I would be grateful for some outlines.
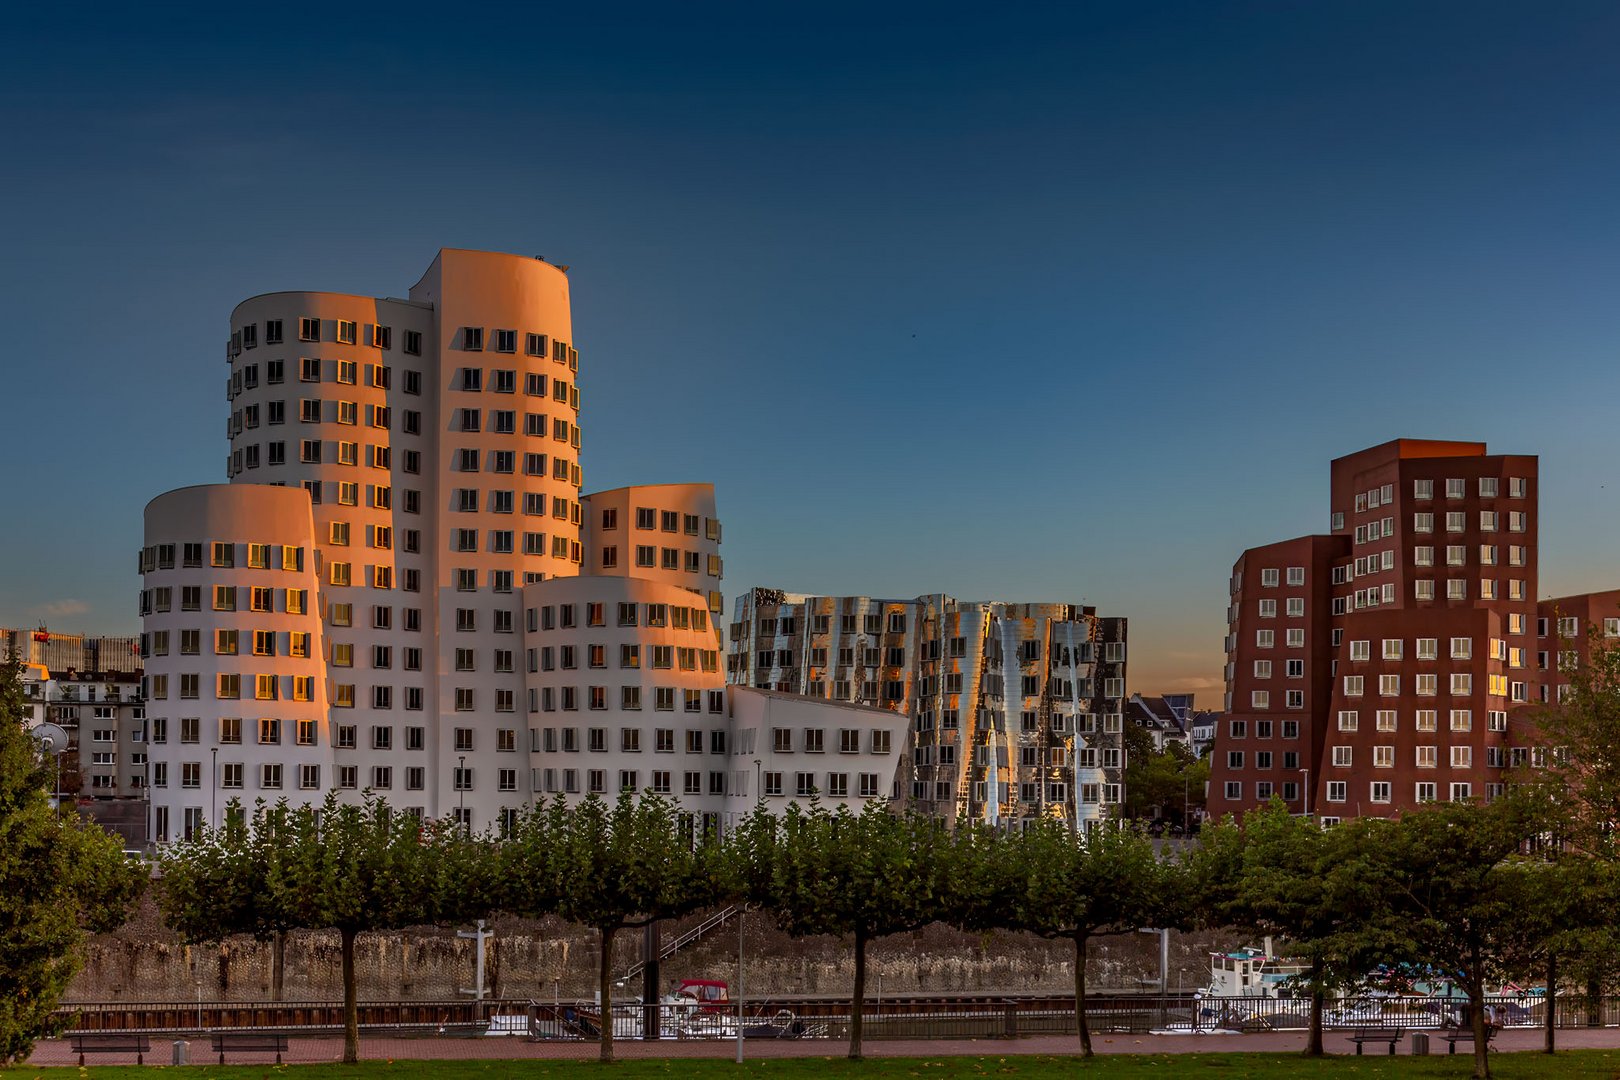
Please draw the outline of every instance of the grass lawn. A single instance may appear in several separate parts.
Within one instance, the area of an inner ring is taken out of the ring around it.
[[[1472,1056],[1376,1057],[1337,1056],[1311,1061],[1289,1054],[1102,1055],[1087,1063],[1076,1058],[1024,1056],[871,1059],[857,1065],[840,1058],[807,1058],[752,1062],[740,1067],[731,1062],[705,1059],[634,1060],[603,1067],[597,1063],[522,1060],[366,1062],[358,1066],[324,1065],[254,1065],[174,1067],[91,1065],[84,1069],[15,1067],[0,1071],[2,1078],[141,1080],[204,1080],[468,1080],[504,1077],[559,1080],[836,1080],[1072,1080],[1077,1076],[1125,1080],[1144,1078],[1232,1078],[1353,1077],[1362,1078],[1469,1077]],[[1535,1052],[1491,1054],[1493,1074],[1503,1079],[1556,1077],[1560,1080],[1613,1080],[1620,1075],[1620,1049],[1560,1052],[1553,1061]]]

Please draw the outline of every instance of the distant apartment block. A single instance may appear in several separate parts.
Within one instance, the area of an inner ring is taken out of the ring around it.
[[[0,628],[0,656],[16,655],[25,663],[39,665],[53,672],[139,672],[141,668],[138,637],[87,636],[54,632],[42,627],[34,630]]]
[[[732,684],[882,709],[906,719],[904,758],[893,782],[893,797],[939,816],[1005,823],[1046,816],[1084,824],[1104,820],[1123,798],[1122,712],[1125,695],[1127,622],[1074,604],[965,602],[939,593],[908,600],[795,595],[758,588],[736,600],[729,634],[727,677]],[[782,753],[805,751],[782,732]]]
[[[1126,723],[1133,724],[1149,733],[1153,740],[1155,749],[1162,751],[1170,742],[1191,746],[1190,730],[1196,713],[1194,705],[1195,695],[1186,692],[1160,695],[1132,694],[1126,705]]]
[[[140,847],[146,840],[145,786],[147,778],[145,705],[140,691],[141,669],[134,638],[88,637],[43,631],[0,630],[0,655],[15,655],[24,662],[22,682],[30,729],[46,723],[61,727],[68,739],[52,758],[52,790],[65,802],[75,802],[97,822],[120,835],[128,847]],[[71,666],[104,658],[112,665],[104,669]],[[51,659],[62,665],[54,669],[47,665]]]
[[[672,796],[707,825],[810,787],[831,801],[868,799],[891,790],[902,724],[881,711],[828,702],[818,708],[727,685],[721,666],[721,527],[709,484],[657,484],[583,494],[580,372],[565,268],[519,256],[445,249],[403,300],[314,292],[277,292],[246,300],[233,311],[225,352],[229,483],[171,490],[147,505],[140,570],[154,840],[173,841],[217,820],[231,798],[316,802],[333,790],[352,800],[371,790],[409,812],[498,829],[536,800],[647,790]],[[780,727],[811,730],[840,752],[810,782],[772,783],[760,733]]]
[[[1250,549],[1232,567],[1226,643],[1226,713],[1217,728],[1209,796],[1210,813],[1243,812],[1278,796],[1292,808],[1330,818],[1391,814],[1429,802],[1490,798],[1502,792],[1511,758],[1510,715],[1539,698],[1537,576],[1537,458],[1487,454],[1484,443],[1396,440],[1332,462],[1329,532]]]

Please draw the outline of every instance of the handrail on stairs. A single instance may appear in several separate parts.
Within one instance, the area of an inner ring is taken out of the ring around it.
[[[660,962],[668,959],[684,947],[698,941],[711,932],[725,925],[739,910],[736,905],[730,905],[707,917],[695,927],[663,944],[659,951],[658,958]],[[636,962],[620,980],[626,982],[640,975],[645,968],[646,960]]]

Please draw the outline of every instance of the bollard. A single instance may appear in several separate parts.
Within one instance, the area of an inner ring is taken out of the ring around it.
[[[1422,1031],[1413,1031],[1411,1040],[1412,1055],[1429,1055],[1429,1033]]]
[[[189,1043],[185,1040],[174,1040],[172,1047],[172,1064],[176,1066],[188,1065],[188,1059]]]

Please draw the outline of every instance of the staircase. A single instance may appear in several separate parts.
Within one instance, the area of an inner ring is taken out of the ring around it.
[[[742,910],[739,906],[733,905],[724,908],[709,916],[692,929],[662,944],[658,956],[660,962],[670,958],[683,948],[722,928],[736,915]],[[645,959],[634,964],[620,981],[626,982],[639,976],[646,966]]]

